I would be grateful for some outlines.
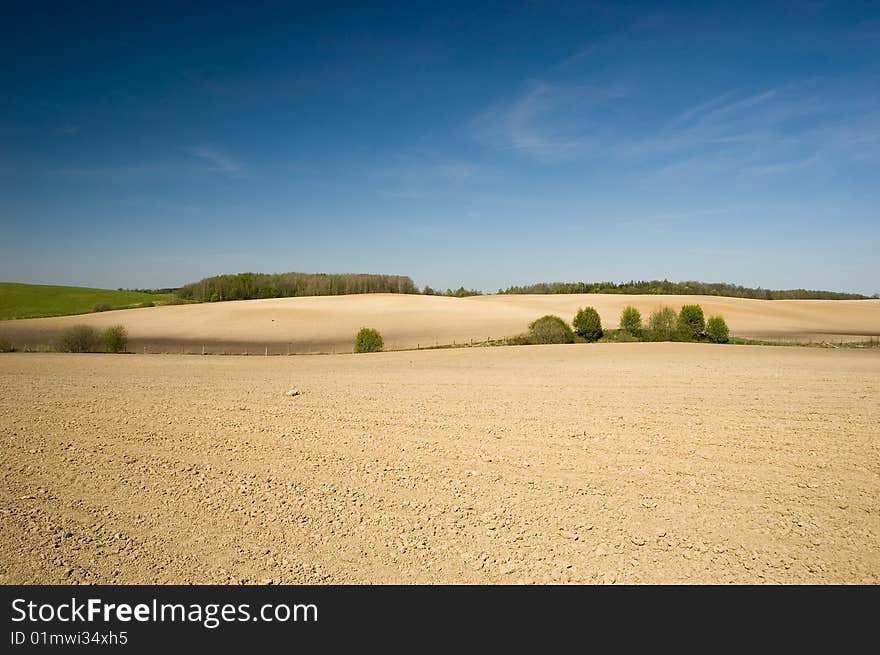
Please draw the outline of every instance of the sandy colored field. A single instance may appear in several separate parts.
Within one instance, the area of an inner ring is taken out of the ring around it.
[[[303,357],[234,357],[26,354],[0,355],[2,510],[0,525],[0,582],[6,583],[469,582],[879,582],[880,563],[880,352],[663,343],[519,347]],[[303,391],[297,398],[284,395],[293,386]]]
[[[62,327],[77,323],[87,323],[102,327],[122,322],[128,329],[133,349],[174,350],[181,348],[198,353],[204,345],[208,351],[262,352],[267,345],[271,352],[351,352],[354,334],[364,325],[380,329],[390,350],[512,336],[524,332],[531,321],[547,313],[556,313],[570,321],[580,306],[595,305],[606,327],[617,327],[621,309],[630,303],[641,310],[645,319],[652,310],[664,304],[678,308],[685,303],[701,303],[706,315],[723,314],[735,336],[784,340],[847,341],[880,336],[880,300],[844,301],[818,301],[812,300],[770,301],[703,296],[545,295],[509,295],[457,298],[386,294],[258,300],[134,309],[79,316],[0,322],[0,332],[18,346],[48,344]]]

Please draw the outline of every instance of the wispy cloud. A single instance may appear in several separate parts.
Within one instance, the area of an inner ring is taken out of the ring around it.
[[[615,221],[615,227],[654,227],[689,220],[695,218],[728,214],[735,210],[732,208],[711,208],[705,209],[671,212],[635,217],[630,217]]]
[[[780,150],[802,148],[806,132],[805,128],[791,129],[795,122],[807,118],[814,119],[827,110],[826,105],[817,98],[789,89],[772,88],[749,94],[732,90],[683,110],[665,123],[658,125],[647,137],[636,139],[622,139],[614,150],[624,157],[644,157],[663,156],[681,161],[696,156],[728,155],[735,162],[740,155],[763,153],[770,157],[780,157]],[[796,152],[797,158],[802,158],[802,153]]]
[[[471,134],[479,142],[499,149],[516,151],[541,163],[549,163],[570,161],[591,154],[600,140],[601,124],[596,115],[625,95],[620,88],[603,88],[585,85],[559,84],[538,80],[527,84],[522,92],[510,102],[496,105],[485,110],[472,121]]]
[[[44,173],[51,176],[88,179],[99,181],[121,181],[170,178],[181,175],[194,174],[193,166],[183,166],[178,162],[148,162],[144,163],[109,164],[97,165],[77,165],[44,169]]]
[[[451,159],[430,153],[419,152],[398,155],[391,163],[370,170],[369,175],[378,181],[377,188],[382,195],[405,199],[419,199],[461,187],[486,174],[486,168],[476,163],[465,160]]]
[[[695,149],[732,150],[770,141],[780,143],[785,136],[786,123],[821,111],[825,108],[814,99],[771,88],[748,94],[732,90],[684,109],[665,121],[661,120],[653,125],[635,127],[629,122],[645,99],[624,90],[621,86],[603,87],[533,81],[512,101],[490,107],[472,121],[471,134],[477,142],[497,149],[518,152],[539,163],[562,163],[597,157],[629,160],[657,156],[675,159],[691,157]]]
[[[232,86],[224,82],[216,70],[181,69],[179,74],[191,83],[197,89],[213,96],[228,96],[233,94]]]
[[[615,231],[625,230],[635,234],[644,235],[648,233],[665,233],[680,227],[699,223],[708,217],[729,215],[738,211],[742,211],[743,207],[719,207],[717,208],[687,209],[641,215],[603,216],[603,220],[614,226]],[[569,223],[565,228],[573,232],[595,234],[596,227],[590,220]]]
[[[216,148],[210,146],[201,145],[186,149],[189,154],[203,161],[207,166],[207,170],[232,177],[236,177],[244,175],[246,171],[243,165],[224,152]]]
[[[778,95],[777,89],[769,89],[762,92],[744,97],[739,97],[735,91],[729,91],[719,96],[687,109],[672,120],[672,127],[684,127],[688,129],[696,129],[721,125],[728,121],[736,119],[752,108],[768,104]]]
[[[877,100],[869,91],[874,87],[863,78],[843,79],[816,78],[762,88],[730,89],[667,112],[642,110],[652,101],[638,87],[585,85],[569,81],[532,80],[524,85],[517,96],[484,109],[470,122],[471,135],[476,142],[501,152],[511,152],[539,164],[570,164],[601,161],[603,165],[620,166],[644,179],[705,178],[723,175],[751,176],[788,175],[818,167],[833,167],[851,162],[865,162],[876,158],[880,119]],[[576,71],[567,71],[568,77],[576,77]]]
[[[97,180],[131,180],[166,179],[184,176],[191,177],[205,176],[206,174],[226,176],[232,178],[242,178],[249,177],[249,171],[244,165],[223,151],[209,146],[197,146],[177,150],[176,155],[173,159],[154,161],[127,161],[123,163],[110,163],[86,164],[44,169],[46,174],[68,177],[91,178]],[[181,152],[187,156],[182,158]]]
[[[814,80],[805,83],[763,90],[755,93],[729,92],[682,112],[658,130],[652,138],[626,142],[619,151],[627,157],[659,164],[652,173],[661,176],[680,176],[692,174],[704,176],[733,174],[743,176],[787,175],[817,167],[831,168],[869,159],[875,155],[880,115],[876,102],[866,97],[859,85],[827,80]]]
[[[768,163],[755,165],[748,168],[748,172],[755,173],[760,175],[783,174],[809,167],[819,162],[821,158],[819,153],[814,153],[806,157],[787,160],[785,161]]]

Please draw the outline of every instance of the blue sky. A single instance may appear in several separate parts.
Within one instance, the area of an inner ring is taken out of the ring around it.
[[[408,273],[419,285],[494,289],[511,284],[557,280],[697,279],[778,288],[805,287],[872,293],[880,291],[880,14],[877,2],[689,3],[247,3],[181,8],[182,3],[20,3],[9,4],[0,33],[0,280],[116,287],[173,286],[214,274],[244,270]]]

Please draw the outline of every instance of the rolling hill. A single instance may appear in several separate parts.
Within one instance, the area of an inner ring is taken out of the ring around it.
[[[387,349],[411,348],[509,337],[525,331],[529,322],[545,314],[555,313],[570,321],[579,307],[590,305],[597,308],[606,328],[616,327],[622,308],[631,304],[640,309],[644,317],[663,304],[678,308],[687,303],[701,303],[706,315],[721,314],[726,318],[733,335],[759,339],[809,341],[848,341],[880,336],[880,300],[760,300],[712,296],[591,294],[587,295],[498,295],[461,298],[395,294],[356,295],[270,299],[151,307],[77,316],[18,320],[0,323],[0,333],[18,347],[47,345],[63,327],[82,322],[100,327],[121,323],[129,330],[131,350],[158,349],[221,352],[261,351],[268,346],[272,352],[349,352],[357,329],[366,325],[381,330]]]
[[[158,304],[170,302],[174,298],[172,294],[154,294],[132,291],[122,291],[80,287],[41,285],[0,282],[0,320],[73,315],[93,312],[94,305],[105,304],[114,309],[130,308],[140,304],[152,302]]]

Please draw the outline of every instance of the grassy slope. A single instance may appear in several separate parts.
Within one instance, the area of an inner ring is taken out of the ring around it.
[[[46,317],[90,313],[96,303],[106,303],[115,309],[125,308],[148,302],[159,304],[170,301],[174,296],[167,294],[156,294],[63,286],[55,286],[0,282],[0,320],[7,319]]]

